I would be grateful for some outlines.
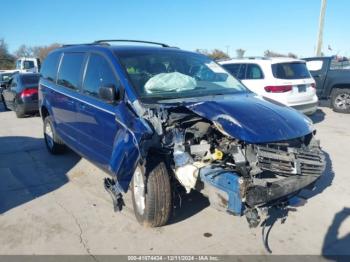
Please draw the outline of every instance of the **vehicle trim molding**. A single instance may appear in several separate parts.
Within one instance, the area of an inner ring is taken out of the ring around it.
[[[44,87],[61,94],[73,99],[74,99],[80,102],[84,103],[97,109],[101,110],[114,116],[116,114],[112,111],[110,111],[101,107],[97,106],[93,104],[78,98],[63,92],[56,89],[48,86],[44,84],[40,83],[40,85],[44,86]],[[63,88],[65,88],[64,86]]]

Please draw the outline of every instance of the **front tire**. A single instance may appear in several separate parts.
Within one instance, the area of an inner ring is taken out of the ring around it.
[[[331,94],[331,103],[333,110],[333,111],[343,113],[350,113],[350,89],[345,88],[339,89],[333,89],[333,90]]]
[[[150,164],[145,168],[139,165],[136,169],[133,178],[131,185],[132,191],[132,199],[134,211],[137,221],[142,225],[148,227],[159,227],[164,225],[168,222],[172,208],[170,180],[166,166],[164,162],[160,162],[156,163]]]
[[[65,150],[65,146],[64,144],[58,137],[53,126],[53,122],[51,116],[46,116],[44,120],[44,127],[43,127],[45,143],[48,150],[51,154],[60,154],[64,152]]]

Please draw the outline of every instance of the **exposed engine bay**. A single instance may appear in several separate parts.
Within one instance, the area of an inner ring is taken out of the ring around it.
[[[198,115],[187,108],[179,106],[177,107],[150,109],[144,112],[143,117],[152,123],[160,142],[160,151],[168,155],[169,165],[173,171],[174,175],[188,193],[192,190],[199,191],[209,198],[210,204],[220,210],[227,211],[235,215],[245,214],[251,227],[256,226],[260,223],[257,209],[284,200],[304,188],[312,185],[320,176],[324,169],[324,158],[318,142],[314,137],[314,132],[291,140],[257,144],[241,141],[227,134],[218,122],[208,120]],[[228,115],[219,115],[229,121],[233,118]]]

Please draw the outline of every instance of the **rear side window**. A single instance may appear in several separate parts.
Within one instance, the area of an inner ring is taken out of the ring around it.
[[[256,64],[247,64],[246,79],[262,79],[264,78],[263,73],[260,67]]]
[[[294,62],[292,63],[282,63],[272,64],[272,69],[273,75],[275,78],[282,79],[301,79],[310,78],[311,76],[307,68],[305,63],[301,62]]]
[[[335,58],[331,60],[330,69],[331,70],[349,70],[350,68],[350,61],[346,59],[339,58]]]
[[[306,64],[309,71],[318,71],[322,69],[323,65],[323,61],[321,60],[310,60],[312,61],[307,61]]]
[[[83,86],[83,92],[94,97],[99,97],[99,89],[101,86],[114,85],[118,89],[117,83],[112,70],[109,64],[104,57],[95,54],[91,54],[88,63],[87,67],[84,81]]]
[[[21,81],[23,85],[29,85],[38,84],[39,80],[39,75],[22,75],[21,77]]]
[[[59,71],[58,76],[57,84],[64,86],[68,88],[76,90],[79,88],[79,84],[81,76],[82,68],[85,56],[85,54],[83,53],[65,53],[62,60]]]
[[[234,76],[239,79],[243,79],[245,78],[246,64],[223,64],[225,65],[221,65]]]
[[[50,54],[44,61],[43,65],[40,72],[42,77],[47,80],[55,82],[56,81],[57,71],[58,66],[61,53],[57,52]]]

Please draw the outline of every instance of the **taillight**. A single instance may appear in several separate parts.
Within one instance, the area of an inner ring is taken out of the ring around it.
[[[280,93],[287,92],[292,90],[292,85],[284,85],[282,86],[267,86],[264,88],[266,92],[276,93]]]
[[[30,88],[31,89],[26,89],[21,92],[21,96],[22,98],[24,97],[28,97],[38,93],[38,89]]]
[[[316,89],[316,84],[315,83],[311,83],[311,87],[315,89]]]

